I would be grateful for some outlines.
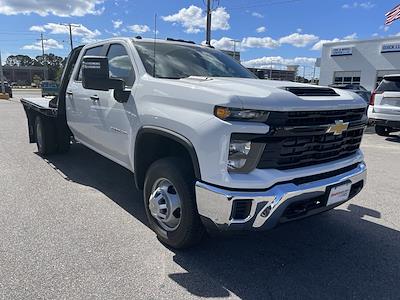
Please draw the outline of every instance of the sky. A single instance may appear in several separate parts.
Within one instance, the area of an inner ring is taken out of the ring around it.
[[[385,13],[400,3],[400,0],[375,0],[369,1],[329,0],[214,0],[212,43],[217,48],[233,50],[234,42],[241,53],[242,63],[247,66],[260,67],[273,65],[277,67],[293,64],[305,65],[306,71],[311,73],[316,58],[320,56],[322,44],[329,41],[360,39],[367,39],[400,35],[400,19],[389,26],[384,26]],[[73,41],[75,46],[115,36],[132,36],[154,37],[155,15],[157,15],[157,37],[163,39],[167,37],[178,38],[202,43],[205,39],[205,0],[144,0],[0,0],[0,49],[3,61],[10,54],[24,54],[34,57],[41,54],[40,36],[43,34],[46,53],[53,53],[60,56],[67,56],[70,50],[69,42],[68,27],[62,24],[71,23],[77,25],[73,29]]]

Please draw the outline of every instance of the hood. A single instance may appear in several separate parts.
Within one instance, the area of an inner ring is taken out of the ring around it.
[[[325,95],[301,96],[287,90],[289,88],[311,89],[313,90],[326,87],[283,81],[278,81],[255,79],[231,78],[218,78],[192,77],[179,80],[179,81],[186,84],[192,84],[210,91],[214,90],[220,95],[222,94],[228,98],[235,98],[239,100],[242,106],[241,108],[277,111],[300,111],[344,109],[365,108],[366,104],[364,100],[356,94],[343,90],[331,88],[327,88],[336,92]]]

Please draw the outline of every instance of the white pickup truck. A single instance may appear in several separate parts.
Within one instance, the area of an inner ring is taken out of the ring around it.
[[[64,72],[58,98],[22,99],[28,120],[30,142],[36,142],[41,156],[67,152],[72,141],[77,141],[135,173],[136,187],[144,191],[144,203],[150,225],[161,241],[175,248],[184,248],[199,242],[206,230],[221,231],[266,230],[284,222],[298,219],[331,209],[349,200],[361,191],[366,181],[366,169],[363,154],[359,148],[367,121],[366,104],[358,95],[341,90],[289,82],[260,80],[233,59],[213,48],[175,40],[147,40],[138,38],[115,38],[76,48],[70,54]]]

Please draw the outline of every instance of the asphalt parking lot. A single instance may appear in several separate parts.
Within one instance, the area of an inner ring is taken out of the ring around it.
[[[380,137],[367,130],[363,144],[369,171],[368,182],[364,191],[353,200],[330,212],[280,227],[268,232],[236,237],[207,239],[197,248],[184,252],[171,250],[159,243],[152,231],[147,227],[141,193],[134,188],[133,176],[130,172],[80,145],[74,145],[66,156],[57,155],[46,160],[36,154],[36,146],[28,144],[26,121],[22,106],[17,100],[24,92],[14,92],[15,98],[11,101],[0,101],[0,299],[30,299],[34,298],[61,299],[170,299],[213,298],[274,299],[290,298],[325,299],[398,299],[400,278],[400,211],[399,204],[400,136]]]

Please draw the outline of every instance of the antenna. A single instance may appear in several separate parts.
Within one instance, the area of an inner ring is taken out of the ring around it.
[[[157,34],[157,13],[155,13],[154,24],[154,35],[153,52],[154,50],[153,57],[153,77],[156,77],[156,52]]]

